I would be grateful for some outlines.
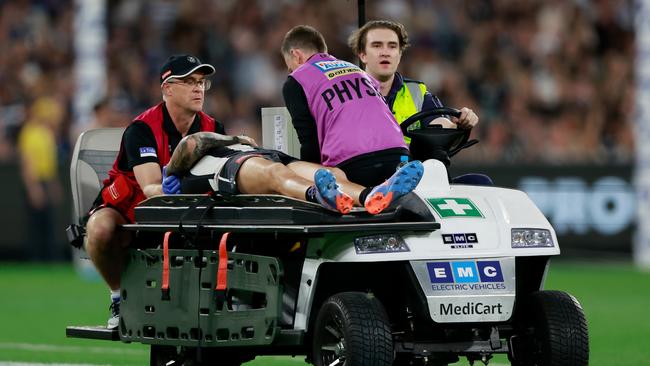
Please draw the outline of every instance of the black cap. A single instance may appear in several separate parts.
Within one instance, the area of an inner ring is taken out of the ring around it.
[[[162,84],[170,78],[183,78],[195,72],[200,72],[207,76],[215,73],[215,68],[209,64],[202,64],[198,58],[188,54],[184,54],[180,55],[174,55],[170,56],[162,67],[160,73],[160,83]]]

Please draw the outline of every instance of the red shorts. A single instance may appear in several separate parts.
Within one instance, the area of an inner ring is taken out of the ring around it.
[[[102,188],[89,212],[89,216],[104,207],[110,207],[116,210],[130,223],[135,222],[134,213],[134,207],[147,198],[141,190],[139,186],[134,186],[129,179],[120,174],[112,183]]]

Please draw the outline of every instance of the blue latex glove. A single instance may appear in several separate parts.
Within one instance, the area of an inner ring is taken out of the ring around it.
[[[172,174],[168,176],[166,172],[166,165],[162,172],[163,177],[162,184],[162,190],[164,194],[179,194],[181,190],[180,179],[176,176]]]

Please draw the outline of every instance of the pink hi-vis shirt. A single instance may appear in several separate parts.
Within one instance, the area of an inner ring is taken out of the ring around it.
[[[349,159],[360,155],[393,148],[406,148],[401,130],[398,124],[379,91],[379,83],[354,64],[337,59],[327,54],[316,54],[290,74],[302,87],[307,98],[309,109],[316,122],[322,164],[326,166],[335,166]]]

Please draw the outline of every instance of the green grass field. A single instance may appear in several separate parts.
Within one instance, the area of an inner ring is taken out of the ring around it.
[[[95,341],[65,338],[65,325],[104,324],[108,313],[108,292],[102,283],[80,280],[71,265],[32,265],[0,263],[0,357],[0,365],[15,362],[70,364],[123,365],[148,365],[148,348],[139,344],[123,344],[119,342]],[[576,296],[583,305],[589,325],[590,339],[590,366],[615,366],[646,365],[650,364],[650,272],[637,271],[631,264],[597,263],[572,263],[556,261],[552,266],[547,281],[547,288],[565,290]],[[254,366],[304,365],[303,357],[260,357],[246,365]],[[505,358],[497,357],[493,364],[505,364]],[[467,361],[463,360],[458,365],[466,365]]]

